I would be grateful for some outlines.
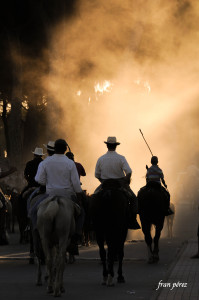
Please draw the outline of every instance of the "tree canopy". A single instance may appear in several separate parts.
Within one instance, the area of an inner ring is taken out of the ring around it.
[[[33,147],[39,142],[39,136],[45,134],[48,123],[46,118],[48,97],[47,93],[40,84],[40,77],[49,72],[49,61],[45,51],[48,47],[50,30],[59,22],[64,18],[70,18],[75,14],[77,2],[76,0],[8,0],[0,2],[0,41],[1,45],[0,50],[0,93],[1,137],[4,135],[5,145],[3,145],[3,138],[1,142],[1,155],[3,150],[6,150],[9,159],[19,166],[22,164],[25,153]],[[39,64],[40,72],[34,71],[38,67]],[[24,75],[30,73],[30,76]]]

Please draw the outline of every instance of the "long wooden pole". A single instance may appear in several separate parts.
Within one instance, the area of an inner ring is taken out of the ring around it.
[[[139,129],[142,136],[151,154],[153,157],[153,154],[144,136],[141,130],[142,129]]]

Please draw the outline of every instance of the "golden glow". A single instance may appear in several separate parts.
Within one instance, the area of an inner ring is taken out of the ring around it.
[[[94,177],[95,164],[99,156],[106,152],[106,146],[104,142],[108,136],[116,136],[121,143],[116,150],[126,157],[133,171],[131,186],[136,193],[145,183],[146,164],[150,165],[151,156],[139,132],[141,128],[154,154],[159,157],[159,165],[163,169],[168,187],[171,192],[175,189],[178,173],[184,171],[188,165],[193,163],[198,153],[199,128],[198,115],[199,111],[198,96],[198,81],[199,57],[198,44],[199,2],[195,0],[179,1],[144,1],[126,0],[96,1],[80,0],[78,4],[78,12],[74,18],[59,24],[54,29],[49,52],[51,71],[49,75],[43,77],[43,83],[52,99],[60,104],[63,111],[64,118],[57,123],[57,115],[48,115],[51,122],[57,125],[57,133],[67,139],[75,155],[75,159],[83,164],[88,175],[82,179],[83,187],[91,193],[99,183]]]
[[[113,84],[110,82],[106,80],[101,84],[99,82],[95,84],[94,88],[96,93],[104,94],[102,93],[107,92],[109,93],[111,91]]]
[[[27,111],[29,108],[28,101],[26,100],[25,99],[22,103],[22,107],[26,109]]]
[[[139,79],[138,79],[134,81],[134,83],[142,88],[144,88],[149,94],[151,92],[151,88],[149,82],[147,81],[143,81]]]

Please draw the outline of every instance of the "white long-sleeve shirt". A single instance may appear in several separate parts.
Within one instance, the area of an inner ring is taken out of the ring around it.
[[[70,191],[78,193],[82,192],[79,178],[75,163],[63,154],[55,154],[48,157],[42,162],[39,165],[37,173],[35,177],[35,181],[42,185],[46,185],[46,193],[50,195],[57,193],[63,194],[64,190]]]
[[[125,177],[126,174],[132,173],[132,171],[125,157],[119,154],[115,151],[108,151],[108,152],[99,158],[96,165],[95,172],[95,177],[99,179],[99,178],[104,179],[117,179]]]

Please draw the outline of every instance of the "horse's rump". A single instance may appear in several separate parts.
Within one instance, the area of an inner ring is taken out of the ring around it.
[[[140,215],[151,215],[149,216],[165,215],[168,209],[169,205],[169,200],[166,194],[166,193],[163,192],[161,188],[160,189],[151,187],[150,188],[146,187],[144,187],[139,190],[138,195],[138,211]]]
[[[122,228],[127,228],[127,221],[126,217],[127,215],[128,203],[127,199],[118,182],[114,181],[109,181],[110,185],[109,185],[107,180],[106,184],[103,188],[103,190],[96,194],[93,194],[91,198],[91,211],[94,227],[102,227],[107,229],[114,230],[112,229],[118,230]]]
[[[47,198],[39,204],[38,208],[37,217],[37,227],[42,238],[54,240],[55,243],[58,239],[60,235],[64,236],[65,234],[66,238],[70,236],[74,233],[75,227],[74,213],[75,209],[75,205],[73,201],[68,198],[55,196],[47,197]]]

